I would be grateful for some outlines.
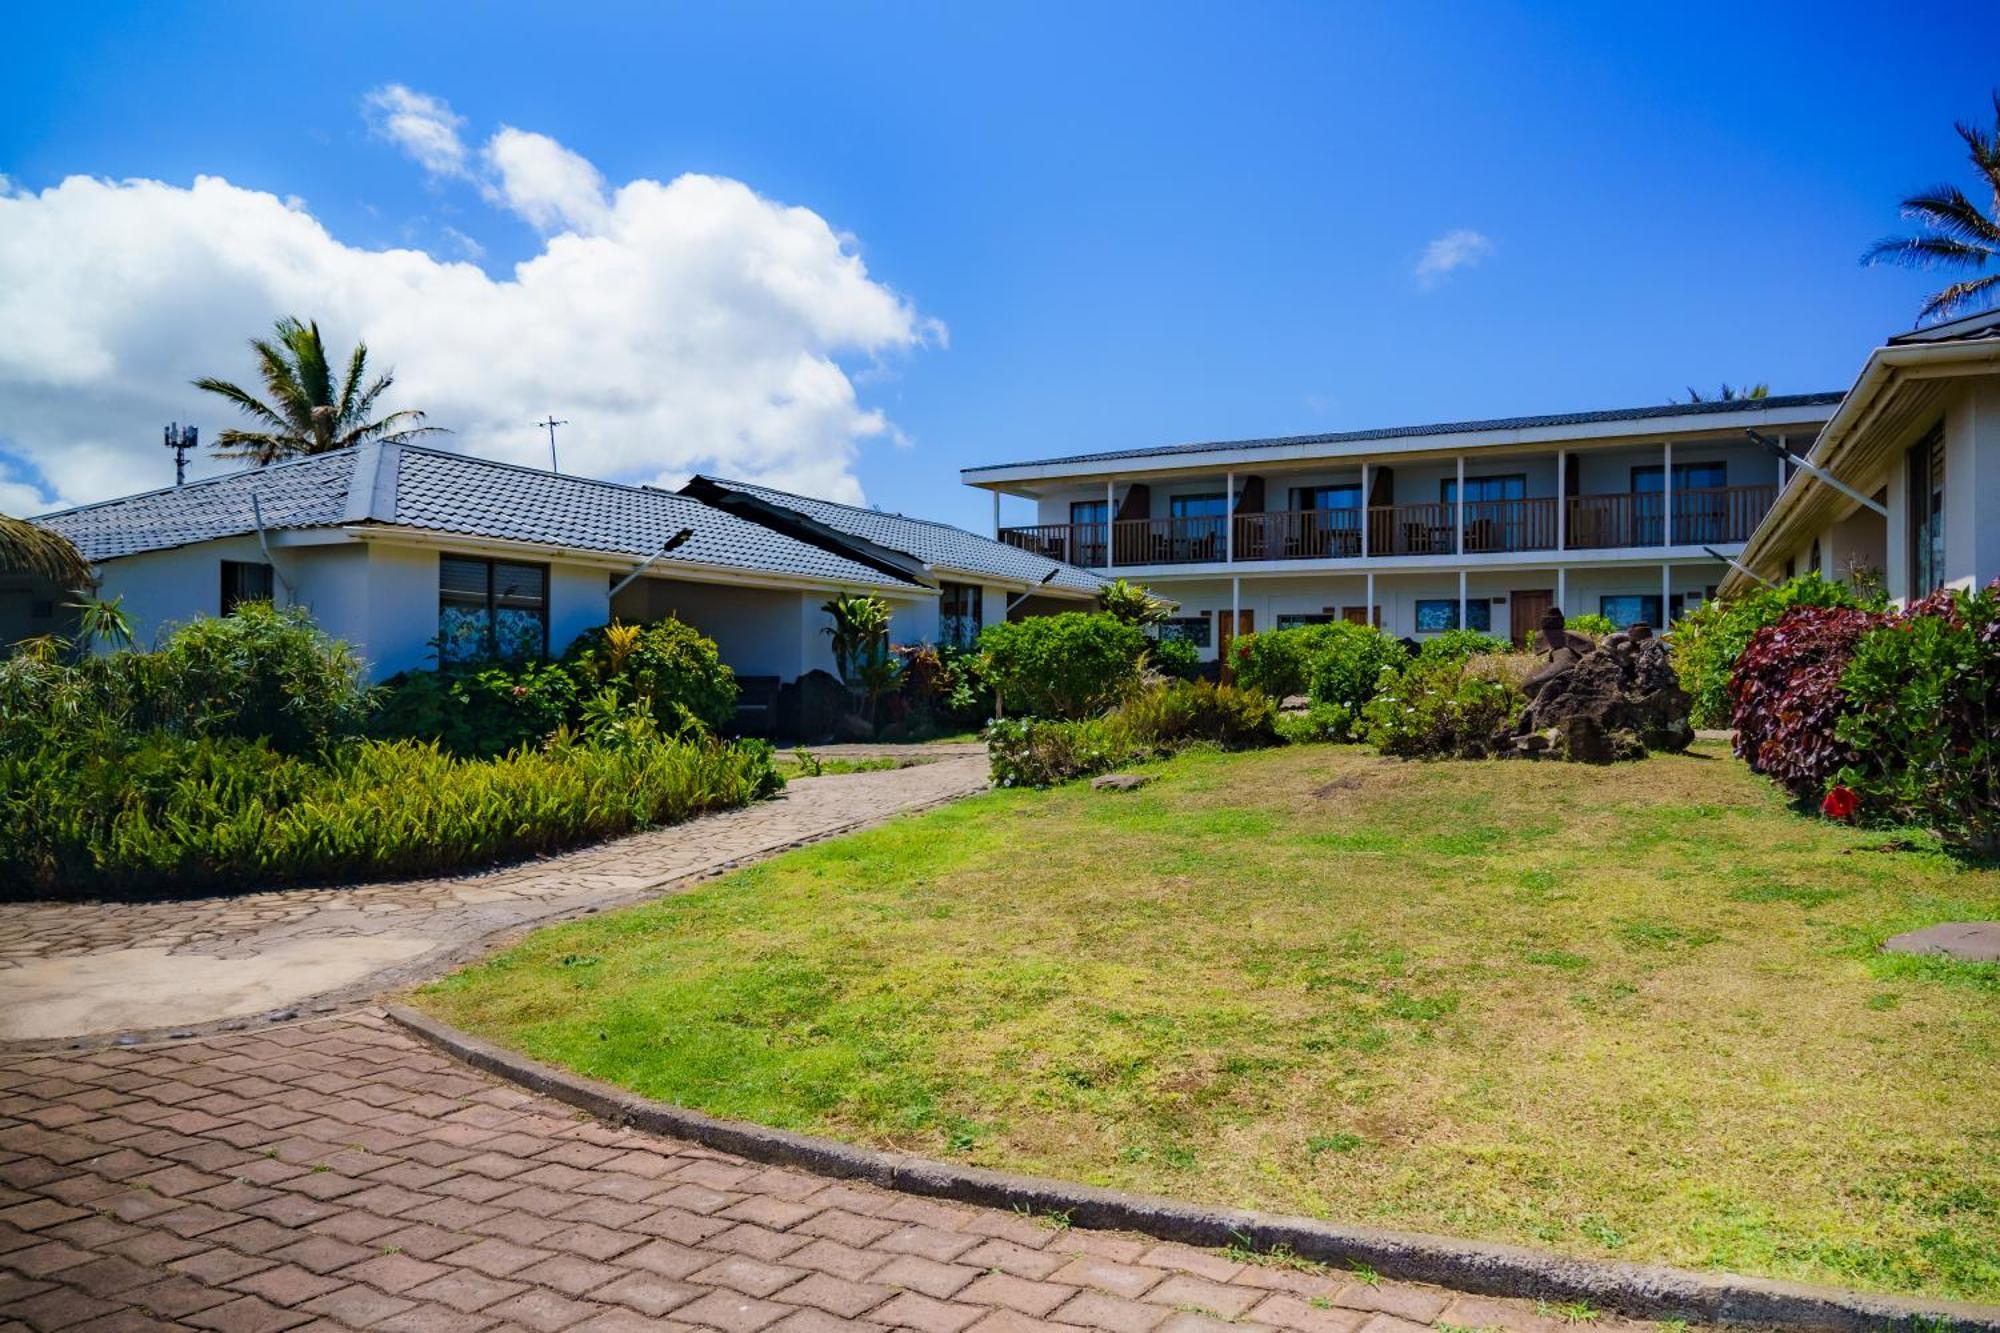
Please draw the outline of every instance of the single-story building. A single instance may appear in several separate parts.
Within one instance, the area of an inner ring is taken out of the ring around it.
[[[1892,337],[1873,353],[1810,447],[1809,468],[1794,471],[1721,585],[1722,596],[1741,595],[1759,579],[1777,580],[1817,568],[1827,578],[1879,580],[1892,600],[1902,604],[1942,588],[1976,589],[2000,578],[2000,309]]]
[[[577,634],[614,618],[644,622],[675,615],[711,636],[738,675],[786,680],[833,665],[822,603],[842,593],[874,593],[890,603],[898,643],[962,639],[981,624],[1048,605],[1088,606],[1100,582],[1095,575],[942,525],[837,506],[762,488],[703,480],[682,493],[566,475],[410,444],[373,443],[50,514],[34,521],[69,538],[98,569],[98,597],[121,600],[143,646],[176,623],[226,612],[239,601],[262,598],[307,608],[318,625],[355,647],[373,680],[443,660],[559,653]],[[0,644],[74,627],[68,594],[18,575],[0,578]]]

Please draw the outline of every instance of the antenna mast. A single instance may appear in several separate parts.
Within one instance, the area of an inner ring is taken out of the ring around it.
[[[164,446],[175,451],[176,487],[184,485],[186,456],[198,447],[198,429],[192,425],[183,427],[176,423],[170,423],[164,430]]]
[[[551,413],[548,419],[533,424],[544,427],[548,430],[551,455],[551,471],[558,471],[556,445],[556,427],[567,424],[567,420],[555,419]]]

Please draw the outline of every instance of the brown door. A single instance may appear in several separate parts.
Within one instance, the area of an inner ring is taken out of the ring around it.
[[[1528,646],[1539,630],[1542,618],[1553,606],[1553,590],[1514,591],[1511,595],[1510,616],[1511,639],[1518,648]]]
[[[1254,632],[1254,612],[1244,608],[1233,618],[1229,610],[1219,610],[1215,613],[1218,630],[1217,638],[1221,680],[1226,684],[1233,679],[1231,643],[1238,634],[1246,635]]]
[[[1370,624],[1369,607],[1350,605],[1342,607],[1342,617],[1347,623]],[[1379,629],[1382,623],[1381,607],[1377,604],[1373,609],[1372,624]]]

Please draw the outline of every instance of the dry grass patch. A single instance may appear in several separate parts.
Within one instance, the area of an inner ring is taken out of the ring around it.
[[[2000,917],[2000,871],[1964,867],[1928,849],[1876,851],[1891,839],[1798,817],[1716,746],[1610,770],[1513,763],[1396,764],[1344,746],[1180,758],[1138,794],[1002,792],[790,855],[657,904],[549,930],[426,991],[421,1002],[444,1017],[545,1059],[705,1110],[969,1161],[1211,1201],[1649,1260],[1912,1292],[2000,1299],[2000,970],[1877,956],[1883,937],[1937,920]]]

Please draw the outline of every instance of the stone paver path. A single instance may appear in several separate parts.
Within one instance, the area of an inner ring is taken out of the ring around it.
[[[295,889],[148,903],[0,903],[0,1039],[54,1039],[129,1031],[159,1032],[355,1000],[443,969],[477,951],[483,941],[534,924],[645,898],[773,852],[977,791],[986,784],[987,764],[979,747],[951,747],[945,757],[902,769],[793,780],[776,800],[544,859],[468,875],[343,887]]]
[[[453,1333],[708,1329],[736,1333],[903,1328],[945,1333],[1092,1328],[1152,1333],[1277,1328],[1344,1333],[1420,1333],[1428,1326],[1558,1333],[1558,1322],[1530,1305],[1279,1266],[1246,1265],[1227,1255],[1125,1235],[1070,1230],[1006,1212],[946,1204],[735,1159],[697,1146],[607,1126],[465,1068],[367,1011],[156,1046],[0,1056],[0,1330],[402,1330]]]

